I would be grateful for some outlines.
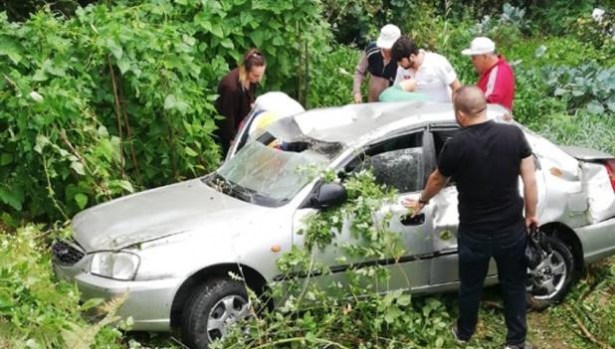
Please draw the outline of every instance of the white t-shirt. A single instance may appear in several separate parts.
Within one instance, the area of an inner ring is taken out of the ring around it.
[[[408,69],[398,68],[394,84],[397,84],[407,79],[415,79],[417,83],[416,92],[424,93],[435,101],[444,102],[451,102],[451,93],[450,84],[457,80],[457,75],[449,61],[443,56],[436,53],[420,50],[425,55],[422,63],[417,71],[412,68]]]

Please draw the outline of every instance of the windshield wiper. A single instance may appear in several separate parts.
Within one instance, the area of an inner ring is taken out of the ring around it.
[[[238,199],[248,202],[253,203],[253,196],[258,194],[254,191],[244,187],[240,185],[236,184],[217,173],[213,173],[210,177],[206,178],[207,184],[211,187],[225,194]]]

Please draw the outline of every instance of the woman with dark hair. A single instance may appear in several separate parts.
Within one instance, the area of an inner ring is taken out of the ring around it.
[[[258,84],[264,76],[266,65],[266,60],[264,55],[258,50],[253,48],[246,52],[239,66],[228,73],[221,81],[218,87],[218,92],[219,96],[215,103],[216,110],[224,118],[215,122],[218,128],[216,133],[222,144],[223,154],[227,153],[239,127],[242,121],[251,109],[256,97],[255,95]]]

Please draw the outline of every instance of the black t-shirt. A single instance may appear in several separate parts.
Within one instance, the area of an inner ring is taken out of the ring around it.
[[[532,155],[532,151],[521,129],[513,125],[499,124],[492,121],[482,123],[463,128],[451,139],[445,143],[439,159],[438,168],[442,175],[453,178],[458,189],[460,230],[479,232],[492,232],[512,227],[523,222],[523,200],[519,194],[518,182],[520,173],[521,160]]]

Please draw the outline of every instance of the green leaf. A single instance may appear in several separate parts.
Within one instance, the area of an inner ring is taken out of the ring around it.
[[[220,42],[220,45],[228,49],[233,50],[235,47],[233,43],[230,39],[226,38]]]
[[[124,56],[122,59],[118,60],[117,65],[120,70],[121,74],[123,75],[128,71],[129,71],[131,66],[131,62]]]
[[[401,306],[407,306],[410,304],[411,300],[411,299],[410,295],[400,295],[397,300],[397,304]]]
[[[211,33],[217,37],[222,39],[224,36],[223,28],[221,24],[212,24],[211,29]]]
[[[180,112],[181,114],[185,114],[188,108],[188,104],[185,102],[178,99],[175,95],[171,94],[165,98],[164,107],[165,110],[176,110]]]
[[[4,40],[0,41],[0,56],[6,55],[15,64],[19,64],[22,59],[22,55],[20,54],[18,46],[11,41],[9,42],[8,42]]]
[[[603,106],[598,102],[594,100],[595,101],[590,102],[586,107],[589,113],[594,114],[602,114],[604,111],[605,110]]]
[[[73,161],[75,162],[72,162],[70,167],[77,173],[84,176],[85,174],[85,172],[84,167],[82,163],[78,161]]]
[[[42,152],[46,145],[49,144],[49,139],[46,137],[42,135],[38,135],[36,138],[36,144],[34,148],[34,150],[40,154],[42,154]]]
[[[100,125],[97,130],[98,137],[99,136],[105,138],[109,137],[109,135],[108,131],[106,127],[102,125]]]
[[[125,180],[122,180],[118,181],[118,183],[123,189],[130,193],[132,193],[135,191],[134,188],[130,182]]]
[[[250,39],[252,40],[256,47],[262,47],[263,44],[267,36],[266,32],[265,32],[261,30],[254,30],[250,35]]]
[[[177,102],[176,97],[172,94],[168,95],[167,95],[164,102],[164,109],[166,110],[170,110],[175,108],[177,104]]]
[[[568,91],[562,88],[556,88],[556,90],[554,92],[554,96],[562,96],[566,94],[567,92]]]
[[[2,188],[0,188],[0,200],[6,204],[14,208],[15,210],[20,211],[22,210],[22,205],[23,197],[20,197],[17,192],[8,191]]]
[[[285,42],[284,41],[281,37],[277,36],[272,40],[273,45],[278,46],[284,46]]]
[[[87,195],[81,193],[77,193],[76,195],[75,193],[74,199],[80,209],[84,209],[87,204],[88,200],[88,199]]]
[[[13,155],[9,153],[2,153],[0,156],[0,166],[4,166],[9,164],[12,163],[13,159]]]
[[[121,46],[115,41],[114,40],[109,38],[106,42],[106,46],[111,52],[115,58],[115,59],[119,61],[122,58],[123,54],[123,50]]]
[[[81,304],[81,310],[83,311],[88,310],[92,308],[96,307],[101,304],[105,301],[103,298],[93,298],[86,300],[82,306]]]
[[[196,152],[191,148],[187,146],[184,149],[186,154],[189,156],[194,157],[198,156],[198,153]]]

